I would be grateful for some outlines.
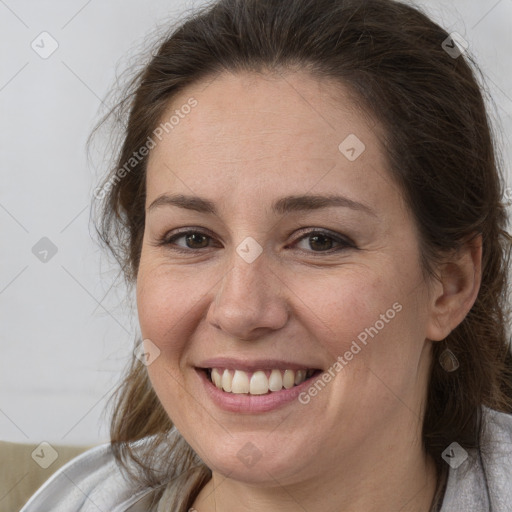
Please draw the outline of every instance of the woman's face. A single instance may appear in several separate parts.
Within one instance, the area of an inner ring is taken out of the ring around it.
[[[154,139],[147,170],[147,213],[137,285],[138,310],[142,335],[155,357],[148,370],[153,387],[175,426],[211,469],[238,480],[255,483],[300,482],[315,475],[330,474],[346,460],[357,471],[357,464],[390,456],[404,444],[420,444],[421,420],[430,364],[428,288],[422,277],[416,227],[390,174],[376,124],[358,110],[345,89],[326,80],[320,82],[303,73],[291,73],[282,78],[249,74],[221,74],[215,80],[192,85],[175,98],[163,122],[173,119]]]

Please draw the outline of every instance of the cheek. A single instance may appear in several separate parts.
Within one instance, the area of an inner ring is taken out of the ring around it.
[[[301,299],[297,302],[302,310],[295,313],[302,318],[311,320],[308,329],[312,337],[321,343],[333,362],[341,356],[348,373],[354,375],[362,369],[376,371],[381,375],[389,375],[391,379],[403,379],[409,370],[408,362],[415,361],[420,357],[424,339],[424,309],[421,305],[421,288],[414,284],[420,277],[388,266],[388,272],[377,271],[369,267],[355,270],[346,270],[336,279],[332,275],[320,277],[313,280],[296,279],[293,288],[294,294]]]
[[[311,318],[316,324],[316,332],[310,333],[318,339],[322,339],[333,347],[343,350],[345,345],[379,320],[381,314],[391,308],[399,295],[399,291],[393,285],[382,278],[381,274],[369,268],[354,270],[344,269],[338,276],[332,275],[319,276],[314,279],[296,279],[293,286],[294,294],[300,299],[296,304],[301,304],[304,309],[304,317]],[[319,328],[324,335],[319,335]]]
[[[180,349],[180,340],[187,341],[183,333],[190,328],[194,321],[193,315],[205,292],[207,284],[204,280],[199,280],[197,276],[189,275],[186,271],[173,269],[166,265],[141,261],[137,282],[137,307],[140,327],[143,338],[149,338],[163,351],[176,351]]]
[[[201,296],[200,291],[192,286],[189,279],[183,279],[181,273],[174,271],[164,264],[154,262],[141,258],[136,289],[138,316],[142,339],[148,339],[157,346],[160,351],[159,357],[147,367],[148,374],[151,384],[164,408],[173,423],[182,424],[182,409],[179,404],[186,403],[189,397],[185,391],[183,376],[180,365],[188,339],[184,333],[188,328],[188,324],[192,321],[193,306]]]

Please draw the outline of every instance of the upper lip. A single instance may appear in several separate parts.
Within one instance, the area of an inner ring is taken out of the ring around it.
[[[255,359],[251,360],[243,359],[238,359],[227,357],[218,357],[205,360],[200,362],[197,367],[202,369],[221,368],[236,370],[241,370],[250,372],[253,371],[269,369],[292,370],[298,370],[318,369],[322,368],[314,363],[304,364],[285,360],[271,359]]]

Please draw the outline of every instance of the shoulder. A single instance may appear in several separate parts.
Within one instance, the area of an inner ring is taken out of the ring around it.
[[[495,512],[510,512],[512,508],[512,415],[492,410],[484,407],[482,410],[483,420],[480,444],[480,450],[472,450],[468,453],[459,446],[452,450],[449,456],[453,456],[452,460],[445,458],[450,467],[445,495],[441,512],[458,512],[462,509],[466,512],[479,512],[491,510]]]
[[[112,452],[110,444],[105,444],[87,451],[70,461],[56,472],[30,499],[20,512],[39,512],[43,510],[50,510],[54,512],[96,512],[100,510],[107,510],[111,512],[121,512],[145,510],[143,503],[152,491],[151,489],[137,490],[123,474],[117,464]]]
[[[483,434],[481,454],[483,470],[488,488],[492,510],[501,511],[508,511],[512,510],[512,414],[508,414],[486,409],[485,414],[486,419]]]
[[[487,433],[483,432],[489,442],[503,441],[507,443],[507,446],[500,447],[510,453],[512,450],[512,446],[509,445],[512,441],[512,414],[503,413],[488,408],[484,408],[483,411]]]

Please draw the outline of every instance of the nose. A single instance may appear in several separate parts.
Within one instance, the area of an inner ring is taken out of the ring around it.
[[[282,328],[288,322],[289,312],[287,301],[287,289],[283,282],[269,266],[264,252],[254,261],[249,264],[235,253],[232,267],[223,277],[208,311],[207,320],[215,327],[231,338],[250,341],[262,337],[271,332]]]

